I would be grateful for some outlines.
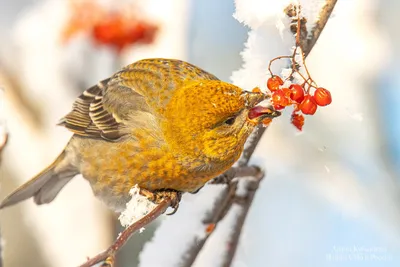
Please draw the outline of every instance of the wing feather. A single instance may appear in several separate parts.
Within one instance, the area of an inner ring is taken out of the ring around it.
[[[116,140],[122,137],[124,134],[120,132],[121,125],[114,116],[112,112],[108,111],[103,102],[103,96],[107,88],[108,79],[107,79],[83,92],[74,103],[72,111],[63,118],[59,124],[65,127],[76,134],[82,136],[94,138],[100,138],[108,140]]]

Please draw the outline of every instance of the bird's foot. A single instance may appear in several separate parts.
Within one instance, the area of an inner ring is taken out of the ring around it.
[[[144,189],[140,189],[140,194],[144,196],[157,205],[165,199],[168,198],[172,201],[170,206],[174,209],[172,212],[167,214],[168,215],[173,215],[178,209],[180,201],[182,196],[182,192],[176,190],[170,189],[164,189],[156,190],[152,192],[148,190]]]

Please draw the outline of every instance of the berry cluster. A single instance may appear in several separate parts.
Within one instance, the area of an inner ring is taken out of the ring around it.
[[[284,87],[283,88],[284,82],[279,76],[273,75],[267,80],[267,86],[272,95],[272,103],[275,109],[281,110],[288,106],[294,105],[294,110],[291,117],[291,121],[294,126],[301,131],[305,121],[303,114],[308,115],[314,115],[318,106],[326,106],[332,103],[332,99],[330,91],[321,87],[315,87],[312,85],[305,82],[302,85],[298,84],[291,84],[288,88]],[[311,87],[315,89],[313,96],[310,92]],[[308,89],[304,88],[308,85]]]
[[[94,24],[92,30],[92,35],[94,39],[98,44],[103,45],[114,47],[117,51],[121,51],[124,48],[128,46],[136,43],[140,43],[147,44],[152,42],[155,36],[157,30],[156,26],[143,21],[138,20],[134,18],[127,18],[121,14],[116,14],[110,14],[106,17]]]
[[[76,35],[80,32],[84,32],[93,39],[96,44],[113,48],[116,52],[120,53],[125,48],[137,44],[147,44],[152,43],[156,36],[158,30],[158,26],[145,20],[141,15],[139,6],[133,6],[125,4],[111,10],[101,5],[98,1],[86,0],[69,0],[70,4],[70,17],[63,30],[62,37],[62,41],[66,42]]]
[[[332,103],[332,98],[329,90],[318,86],[311,76],[307,66],[301,40],[302,33],[300,32],[302,25],[306,20],[301,14],[299,5],[293,5],[293,15],[289,15],[294,18],[291,25],[291,30],[294,34],[295,38],[295,46],[291,55],[287,55],[279,56],[270,60],[268,68],[271,77],[267,81],[267,87],[270,91],[272,103],[275,109],[281,110],[289,106],[295,106],[291,116],[291,122],[298,130],[302,130],[305,120],[304,115],[313,115],[316,113],[318,106],[326,106]],[[281,77],[274,75],[271,69],[273,62],[282,59],[288,59],[291,72],[286,78],[284,83]],[[302,82],[292,83],[290,82],[296,80],[300,80]],[[264,124],[268,125],[268,121],[264,122]]]

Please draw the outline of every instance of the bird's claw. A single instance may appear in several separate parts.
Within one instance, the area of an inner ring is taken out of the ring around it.
[[[151,201],[156,204],[157,204],[161,203],[164,199],[168,198],[172,201],[170,206],[174,209],[171,213],[165,214],[167,215],[171,215],[175,214],[179,207],[179,204],[182,196],[182,192],[171,189],[163,189],[157,190],[153,192],[150,191],[145,189],[141,189],[139,193],[146,197]]]

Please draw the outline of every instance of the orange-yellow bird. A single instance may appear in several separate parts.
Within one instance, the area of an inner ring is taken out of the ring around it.
[[[80,173],[91,183],[94,194],[115,211],[122,211],[130,198],[129,190],[136,185],[153,195],[148,197],[154,201],[165,195],[172,193],[194,192],[200,188],[208,181],[231,167],[241,154],[246,140],[255,127],[264,119],[281,115],[272,108],[255,106],[268,97],[261,93],[246,92],[234,85],[221,81],[213,75],[193,65],[179,60],[167,59],[144,59],[129,65],[109,78],[86,90],[74,103],[72,111],[63,118],[59,123],[74,133],[64,150],[52,164],[32,179],[20,187],[1,203],[0,209],[32,197],[37,205],[51,202],[65,185],[76,175]]]

